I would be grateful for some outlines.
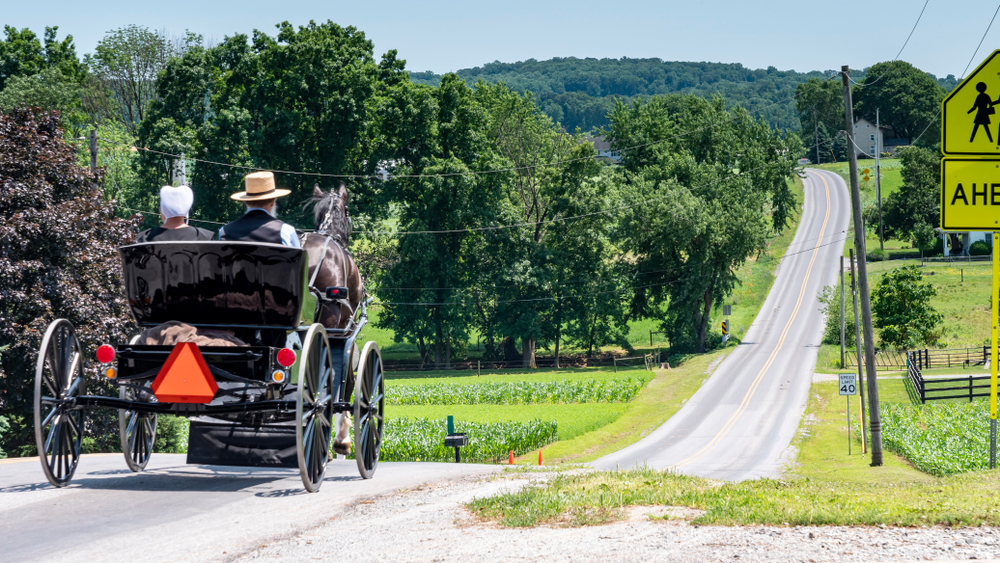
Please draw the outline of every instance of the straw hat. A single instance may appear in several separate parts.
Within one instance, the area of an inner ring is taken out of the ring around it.
[[[255,172],[245,176],[245,183],[246,191],[236,193],[231,195],[231,199],[239,201],[252,201],[273,199],[289,195],[292,191],[285,189],[276,189],[275,185],[274,174],[271,172]]]

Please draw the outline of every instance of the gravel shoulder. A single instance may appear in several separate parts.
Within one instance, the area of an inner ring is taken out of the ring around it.
[[[698,513],[687,508],[641,507],[631,510],[628,520],[609,525],[579,528],[548,526],[526,529],[508,529],[479,521],[462,506],[468,501],[546,479],[546,474],[510,474],[488,477],[464,477],[408,489],[341,508],[316,527],[291,534],[282,539],[229,556],[225,561],[284,561],[297,563],[340,555],[359,562],[410,561],[416,562],[461,561],[592,561],[601,558],[611,561],[772,561],[807,562],[846,561],[989,560],[1000,556],[1000,528],[952,528],[809,527],[780,528],[761,526],[739,527],[694,526],[688,521]]]

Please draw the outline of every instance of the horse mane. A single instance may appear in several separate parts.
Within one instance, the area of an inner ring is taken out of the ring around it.
[[[339,187],[326,191],[321,190],[317,184],[312,195],[303,206],[304,210],[312,205],[314,216],[314,225],[318,233],[330,235],[340,235],[344,244],[348,243],[351,230],[351,224],[346,202],[342,202],[338,189],[345,187],[342,182]],[[328,211],[332,210],[328,231],[319,231],[324,226]]]

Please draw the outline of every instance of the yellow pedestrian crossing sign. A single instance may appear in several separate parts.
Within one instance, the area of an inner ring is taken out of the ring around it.
[[[1000,105],[1000,50],[995,51],[958,85],[942,102],[941,152],[946,155],[967,156],[1000,156],[1000,115],[996,111],[996,106]]]
[[[993,231],[1000,230],[1000,159],[972,158],[955,158],[945,157],[941,163],[941,229],[947,231]]]

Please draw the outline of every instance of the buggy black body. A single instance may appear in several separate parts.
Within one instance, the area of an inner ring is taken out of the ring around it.
[[[327,465],[335,413],[353,412],[355,456],[361,477],[370,478],[377,467],[384,423],[384,382],[380,353],[374,341],[359,349],[356,341],[367,320],[365,301],[345,329],[328,329],[315,322],[318,303],[338,293],[309,287],[308,258],[304,250],[274,244],[212,241],[137,244],[120,248],[128,301],[137,325],[146,329],[174,322],[234,336],[226,346],[199,346],[189,341],[168,345],[140,343],[138,334],[127,343],[110,343],[100,346],[92,363],[80,348],[72,324],[63,319],[54,321],[45,333],[36,366],[35,397],[35,431],[40,458],[47,478],[55,487],[68,485],[79,461],[86,408],[118,408],[121,443],[129,468],[140,472],[149,460],[155,439],[158,414],[183,415],[191,420],[187,463],[244,466],[298,467],[306,490],[318,491]],[[103,377],[118,386],[119,397],[86,395],[86,377]],[[359,370],[352,399],[347,397],[348,381]]]

